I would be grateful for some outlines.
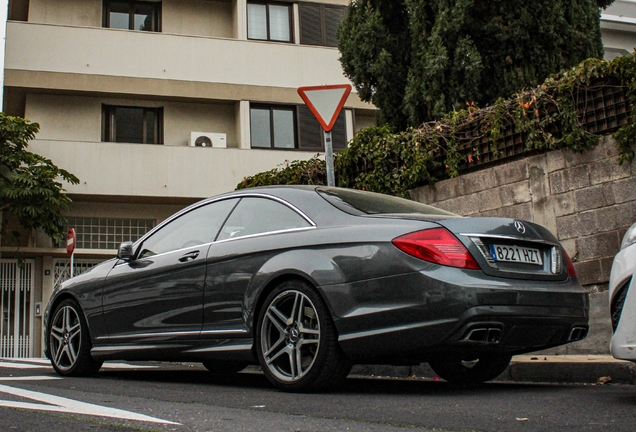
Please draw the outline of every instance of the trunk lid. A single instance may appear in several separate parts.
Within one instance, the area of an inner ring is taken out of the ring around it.
[[[486,274],[498,277],[532,280],[566,280],[568,276],[565,253],[557,238],[548,230],[541,226],[530,222],[507,218],[477,217],[475,218],[457,218],[439,220],[435,221],[450,231],[465,245]]]

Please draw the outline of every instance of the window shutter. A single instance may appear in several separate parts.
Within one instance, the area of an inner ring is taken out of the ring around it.
[[[337,47],[338,45],[337,33],[338,29],[344,18],[347,9],[346,7],[332,6],[324,6],[325,26],[325,32],[326,38],[325,45],[331,47]]]
[[[309,109],[305,106],[299,106],[298,112],[299,126],[299,134],[300,138],[299,143],[299,149],[304,150],[314,150],[319,151],[323,146],[323,142],[322,129],[319,123]]]
[[[334,151],[341,150],[347,147],[346,130],[346,125],[345,112],[343,109],[340,113],[332,130],[332,146]]]
[[[300,134],[299,150],[305,150],[324,151],[324,141],[322,128],[309,109],[305,106],[299,106],[298,114]],[[346,123],[344,109],[339,115],[332,130],[332,146],[335,151],[344,149],[347,145],[346,132]]]
[[[299,3],[300,31],[300,43],[308,45],[322,45],[323,41],[321,7],[320,5],[313,4]]]

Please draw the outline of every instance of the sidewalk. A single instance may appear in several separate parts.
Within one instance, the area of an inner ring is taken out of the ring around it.
[[[604,384],[608,383],[621,384],[636,384],[636,363],[613,359],[610,355],[522,355],[513,357],[511,364],[505,372],[494,381],[501,382],[572,383]],[[381,366],[355,365],[350,376],[366,376],[396,378],[413,378],[436,379],[436,375],[427,364],[414,367],[402,366]]]

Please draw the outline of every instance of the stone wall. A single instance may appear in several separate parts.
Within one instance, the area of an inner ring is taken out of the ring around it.
[[[631,164],[618,165],[618,152],[611,137],[604,137],[594,149],[582,154],[577,154],[567,150],[554,151],[471,173],[411,191],[411,198],[465,216],[500,216],[532,221],[547,227],[559,238],[574,263],[580,282],[590,292],[591,306],[591,325],[589,337],[581,342],[568,345],[558,351],[570,353],[607,353],[611,333],[607,289],[613,257],[618,252],[622,238],[629,226],[636,221],[636,160]]]

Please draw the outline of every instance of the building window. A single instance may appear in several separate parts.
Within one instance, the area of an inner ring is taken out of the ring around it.
[[[263,105],[253,104],[250,109],[251,147],[258,148],[297,149],[307,151],[320,151],[324,150],[323,130],[317,120],[306,106],[293,106]],[[344,110],[339,116],[332,131],[332,144],[335,151],[346,147],[346,123]]]
[[[103,26],[109,28],[144,31],[151,31],[156,32],[160,31],[160,22],[161,2],[157,1],[128,1],[104,0],[104,19]]]
[[[124,219],[102,218],[67,217],[67,229],[74,228],[76,235],[76,247],[80,249],[106,249],[110,250],[117,249],[122,242],[127,241],[135,241],[144,235],[154,227],[156,223],[154,219]],[[57,247],[66,247],[66,242],[64,241]]]
[[[275,148],[292,149],[296,148],[296,113],[295,107],[283,106],[269,106],[253,105],[250,110],[251,146],[255,148]]]
[[[338,47],[337,35],[337,31],[345,16],[347,11],[347,7],[303,2],[299,4],[300,44],[334,47]]]
[[[285,4],[249,2],[247,5],[247,25],[248,39],[284,42],[292,42],[291,32],[292,24],[291,15],[291,6]]]
[[[163,112],[163,108],[128,107],[130,106],[110,106],[104,105],[103,110],[103,135],[102,140],[106,142],[138,143],[147,144],[161,144],[163,139],[162,124]]]

